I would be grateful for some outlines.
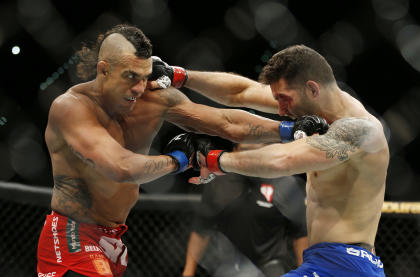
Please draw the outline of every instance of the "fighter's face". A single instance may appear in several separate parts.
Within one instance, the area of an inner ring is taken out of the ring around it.
[[[295,118],[311,113],[310,109],[312,105],[311,101],[306,94],[306,90],[304,86],[301,87],[289,85],[282,77],[280,80],[270,85],[273,97],[278,102],[279,106],[279,115],[284,115],[289,116]]]
[[[129,55],[124,57],[122,61],[112,66],[109,75],[104,84],[104,89],[106,92],[108,101],[119,113],[129,113],[134,107],[138,98],[140,98],[144,92],[146,88],[147,81],[152,72],[152,58],[142,59],[133,55]]]

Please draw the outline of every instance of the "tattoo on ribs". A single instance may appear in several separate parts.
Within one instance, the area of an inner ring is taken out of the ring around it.
[[[92,159],[86,158],[79,152],[77,152],[71,145],[70,147],[71,151],[80,159],[84,162],[88,164],[94,168],[96,167],[96,165]]]
[[[366,140],[370,134],[371,128],[371,124],[367,119],[347,118],[334,122],[326,134],[322,136],[314,136],[306,138],[306,143],[322,151],[326,151],[326,159],[332,159],[336,157],[341,161],[348,159],[348,154],[351,152],[355,152]]]
[[[87,185],[83,179],[79,178],[75,178],[63,175],[54,176],[54,190],[57,192],[54,196],[57,204],[60,211],[71,217],[77,218],[77,217],[86,215],[88,209],[92,208],[92,199],[88,189]]]

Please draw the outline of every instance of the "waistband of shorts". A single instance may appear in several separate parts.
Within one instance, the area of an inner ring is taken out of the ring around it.
[[[349,248],[353,248],[366,251],[375,256],[375,254],[368,249],[362,246],[362,245],[371,247],[370,246],[369,244],[359,243],[347,243],[329,242],[323,242],[312,245],[304,251],[310,252],[311,250],[322,249],[341,248],[345,249]]]
[[[120,224],[116,227],[112,227],[104,226],[92,223],[88,223],[80,222],[74,220],[67,216],[61,214],[53,210],[52,209],[51,215],[56,216],[60,217],[59,218],[71,220],[75,222],[79,225],[79,228],[84,228],[90,230],[95,230],[103,234],[108,235],[119,238],[127,231],[128,227],[128,226],[124,224]]]

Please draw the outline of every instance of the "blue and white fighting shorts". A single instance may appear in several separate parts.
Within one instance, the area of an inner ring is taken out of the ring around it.
[[[365,249],[357,246],[339,243],[318,243],[305,250],[303,253],[303,264],[298,268],[282,276],[285,277],[366,277],[378,277],[376,276],[384,277],[385,275],[382,262],[381,262],[379,257],[374,255]]]

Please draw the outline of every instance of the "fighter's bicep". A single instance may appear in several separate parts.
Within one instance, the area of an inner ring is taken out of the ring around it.
[[[93,166],[106,160],[106,155],[110,158],[117,153],[124,152],[124,149],[108,132],[97,120],[95,116],[91,110],[83,104],[76,102],[72,103],[59,103],[52,106],[50,118],[55,130],[59,132],[71,151],[79,158],[83,161]]]

